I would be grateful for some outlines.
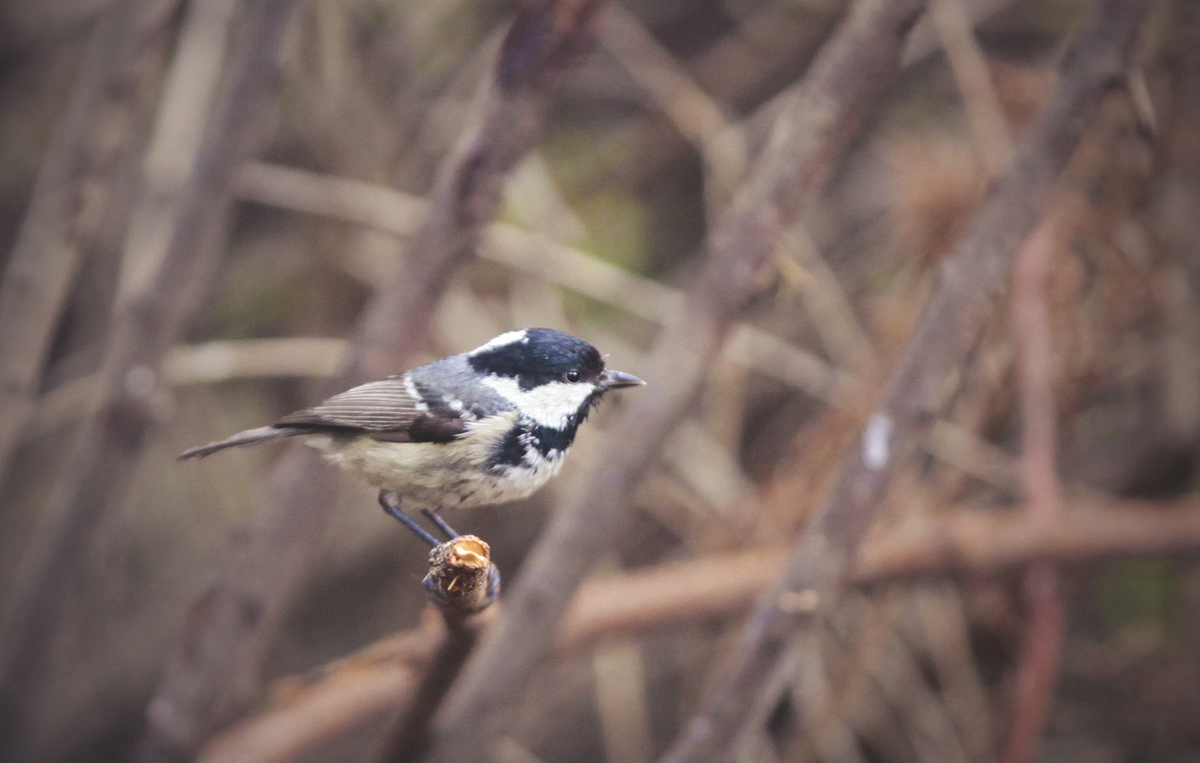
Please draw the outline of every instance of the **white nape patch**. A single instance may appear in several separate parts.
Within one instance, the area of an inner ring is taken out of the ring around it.
[[[487,351],[512,344],[528,342],[528,337],[526,331],[523,329],[504,333],[490,340],[484,344],[466,354],[472,356]]]
[[[483,379],[482,383],[492,389],[512,403],[520,412],[540,425],[557,429],[566,428],[572,415],[576,413],[596,388],[593,384],[552,382],[527,390],[522,390],[517,380],[510,377],[489,376]]]

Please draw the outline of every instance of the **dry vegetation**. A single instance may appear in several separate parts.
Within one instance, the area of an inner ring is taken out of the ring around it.
[[[1200,107],[1200,4],[1195,0],[629,0],[407,0],[0,0],[0,759],[19,761],[504,761],[919,763],[1194,761],[1200,756]],[[380,510],[374,497],[298,446],[271,445],[177,465],[176,453],[312,403],[325,393],[469,348],[511,327],[557,326],[587,338],[649,386],[608,401],[577,442],[562,478],[529,501],[446,517],[487,544],[506,581],[497,605],[464,620],[427,609],[421,583],[429,550]]]

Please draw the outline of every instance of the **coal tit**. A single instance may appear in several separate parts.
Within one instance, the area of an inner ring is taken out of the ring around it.
[[[397,376],[355,387],[308,409],[289,414],[272,425],[244,431],[229,438],[186,451],[179,459],[205,456],[223,449],[301,435],[328,459],[381,489],[395,491],[406,509],[438,510],[450,507],[482,505],[526,498],[558,473],[579,426],[607,391],[645,383],[632,375],[607,369],[600,353],[590,343],[553,329],[533,328],[504,333],[470,352],[444,358]]]

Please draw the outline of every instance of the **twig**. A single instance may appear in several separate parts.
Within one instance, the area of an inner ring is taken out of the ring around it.
[[[22,567],[22,575],[5,626],[5,652],[0,683],[0,716],[16,724],[34,706],[39,684],[45,677],[49,649],[64,626],[64,597],[86,574],[85,551],[97,527],[124,504],[144,437],[154,421],[153,401],[158,383],[157,367],[165,350],[176,341],[189,316],[196,287],[213,269],[232,169],[257,147],[261,111],[274,101],[268,96],[276,52],[293,0],[264,0],[248,4],[228,70],[229,77],[213,108],[200,157],[161,258],[133,292],[117,305],[98,382],[95,413],[87,420],[61,470],[63,477],[48,503]]]
[[[1002,515],[966,508],[953,510],[938,518],[904,525],[865,541],[851,578],[854,585],[870,587],[931,577],[980,578],[1007,572],[1039,559],[1052,559],[1061,564],[1085,564],[1108,559],[1200,554],[1200,501],[1191,500],[1170,504],[1116,502],[1099,506],[1071,504],[1052,528],[1031,520],[1024,510]],[[787,555],[781,547],[667,563],[649,569],[588,580],[580,587],[561,626],[553,651],[559,655],[577,653],[601,641],[728,617],[743,611],[778,577]],[[412,700],[409,686],[440,647],[431,640],[415,648],[416,631],[392,637],[333,665],[300,696],[270,708],[214,739],[209,749],[223,752],[212,761],[250,759],[279,763],[292,760],[379,717],[385,711],[397,712]]]
[[[709,96],[640,23],[634,15],[615,3],[607,11],[602,20],[599,34],[601,43],[623,64],[626,70],[646,91],[684,137],[696,147],[704,164],[705,207],[710,219],[715,221],[736,188],[748,163],[747,148],[744,137],[726,117],[723,108]]]
[[[503,616],[479,649],[439,717],[429,760],[458,761],[477,753],[497,734],[512,698],[537,664],[551,651],[553,634],[581,580],[617,531],[635,485],[699,389],[706,368],[734,327],[740,311],[762,286],[758,275],[774,251],[778,234],[807,210],[894,68],[903,36],[918,11],[917,3],[861,3],[813,63],[796,96],[791,111],[780,121],[766,149],[710,239],[705,264],[688,292],[683,310],[658,341],[649,378],[657,379],[612,428],[623,436],[608,440],[588,473],[581,475],[526,561],[520,578],[510,590]]]
[[[1005,176],[999,181],[953,252],[942,263],[941,281],[863,434],[861,446],[848,455],[827,499],[796,546],[784,574],[760,604],[721,673],[712,695],[663,760],[673,763],[731,758],[760,688],[796,631],[812,626],[819,611],[830,609],[846,579],[855,553],[892,478],[922,444],[951,387],[951,381],[975,341],[991,295],[1000,288],[1009,261],[1038,218],[1042,206],[1106,91],[1123,80],[1147,3],[1122,0],[1096,0],[1079,37],[1079,45],[1066,67],[1058,90],[1020,146]]]
[[[744,105],[779,73],[804,65],[824,41],[842,14],[843,7],[801,8],[768,4],[748,17],[733,30],[687,62],[685,70],[673,61],[669,64],[720,110],[719,103],[732,107]],[[622,187],[638,187],[659,174],[690,147],[704,152],[695,132],[699,124],[691,120],[681,124],[679,109],[660,107],[619,129],[612,141],[612,152],[616,159],[607,173],[590,181],[594,184],[614,182]],[[747,123],[742,121],[729,132],[710,134],[738,141],[725,156],[726,161],[735,157],[734,151],[750,154],[744,129]],[[757,133],[761,139],[783,110],[778,108],[758,123],[767,125]],[[720,211],[712,209],[706,197],[705,212]],[[743,172],[730,162],[727,168],[737,170]],[[709,218],[710,227],[719,218]]]
[[[222,763],[239,760],[253,760],[262,763],[281,763],[301,759],[326,743],[335,741],[368,723],[381,724],[387,717],[411,705],[421,676],[426,675],[434,656],[442,647],[447,637],[444,619],[431,607],[419,626],[376,643],[358,652],[305,675],[280,679],[271,687],[266,709],[215,738],[200,751],[199,760],[203,763]]]
[[[404,266],[386,287],[378,290],[365,311],[342,373],[333,386],[339,389],[394,372],[421,347],[435,304],[455,270],[470,258],[489,219],[495,214],[504,177],[538,139],[547,111],[560,83],[592,39],[591,22],[599,0],[576,2],[536,0],[521,7],[504,40],[476,110],[438,174],[422,224],[405,250]],[[159,754],[142,758],[144,762],[194,756],[205,738],[235,717],[259,690],[261,672],[276,633],[316,545],[329,521],[325,504],[330,474],[308,448],[291,446],[266,480],[258,523],[203,607],[208,617],[186,633],[152,707],[143,749],[158,748]]]
[[[162,382],[173,385],[221,382],[230,380],[290,376],[325,378],[335,377],[351,348],[349,341],[322,337],[289,337],[281,338],[212,341],[196,345],[175,345],[164,355],[161,370]],[[836,405],[849,398],[857,387],[855,379],[848,373],[829,365],[816,355],[748,324],[741,324],[725,348],[728,359]],[[43,433],[75,419],[84,413],[97,380],[94,376],[85,376],[62,385],[40,397],[27,426],[25,437]],[[961,453],[952,460],[970,473],[977,468],[988,469],[987,460],[973,451],[964,458]],[[683,298],[679,292],[661,286],[676,304]],[[964,433],[957,438],[960,446],[970,434]]]
[[[803,305],[826,350],[839,365],[856,373],[869,373],[877,361],[868,335],[859,322],[852,303],[825,258],[817,248],[804,223],[800,223],[782,235],[775,260],[781,275],[803,297]]]
[[[189,4],[165,83],[151,139],[142,164],[142,186],[132,212],[122,254],[116,297],[118,303],[142,289],[160,266],[173,234],[172,227],[187,200],[187,190],[204,146],[205,118],[212,106],[226,60],[229,34],[237,9],[236,0],[211,0],[203,3]]]
[[[979,763],[990,763],[996,759],[991,706],[971,647],[968,614],[963,604],[964,593],[961,587],[949,582],[940,582],[923,586],[913,592],[914,605],[928,656],[933,665],[938,686],[971,761]]]
[[[552,283],[618,307],[640,317],[663,322],[673,321],[683,307],[684,295],[680,291],[625,270],[541,234],[504,223],[492,223],[485,230],[479,253],[480,257],[543,278]],[[244,199],[283,208],[342,219],[405,236],[413,234],[428,202],[381,186],[296,169],[252,163],[239,174],[239,195]],[[845,372],[832,367],[815,354],[778,339],[747,323],[739,326],[727,350],[739,362],[818,397],[836,402],[849,392],[854,380]]]
[[[491,606],[500,591],[500,571],[490,562],[490,546],[476,536],[459,534],[434,512],[428,509],[421,510],[425,517],[448,538],[443,543],[419,525],[403,511],[399,496],[391,490],[381,490],[378,499],[385,512],[402,523],[402,525],[430,547],[429,562],[430,570],[423,582],[428,600],[440,610],[452,629],[461,624],[464,619]]]
[[[634,274],[538,233],[511,224],[498,222],[487,225],[483,233],[479,256],[521,271],[539,274],[551,282],[624,309],[635,315],[652,320],[667,320],[679,310],[683,297],[678,291],[650,279]],[[431,202],[380,185],[293,168],[257,163],[248,165],[238,174],[237,193],[242,199],[280,208],[343,220],[406,237],[416,234]],[[373,275],[367,282],[371,285],[378,285]]]
[[[1055,212],[1049,214],[1018,253],[1014,266],[1011,323],[1016,349],[1022,429],[1022,476],[1030,519],[1050,526],[1062,514],[1057,467],[1057,415],[1051,379],[1052,349],[1046,301],[1047,285],[1056,244]],[[1048,560],[1033,563],[1025,573],[1024,586],[1029,613],[1012,704],[1011,720],[1001,759],[1002,763],[1026,763],[1031,760],[1047,717],[1058,675],[1065,624],[1065,605],[1058,572]]]
[[[1012,155],[1012,143],[1003,111],[982,52],[974,36],[972,22],[962,0],[930,0],[930,14],[937,28],[965,105],[965,109],[980,157],[989,177],[996,177],[1004,168]]]
[[[498,570],[490,561],[490,546],[476,535],[460,535],[436,546],[431,550],[429,561],[430,571],[424,580],[427,598],[441,610],[449,622],[456,623],[491,606],[499,592],[500,580]]]
[[[847,596],[847,606],[865,609],[869,613],[865,620],[871,631],[864,639],[876,641],[877,654],[868,660],[860,660],[860,664],[891,711],[898,720],[919,761],[942,761],[946,763],[966,763],[966,754],[954,728],[944,694],[931,688],[922,673],[922,668],[913,649],[901,636],[897,628],[894,596],[885,596],[872,599],[853,594]],[[844,625],[839,629],[836,617],[832,627],[843,642],[852,642],[855,638]]]
[[[440,611],[446,626],[445,636],[435,650],[428,669],[422,677],[407,708],[395,721],[373,758],[381,762],[410,760],[421,751],[427,741],[430,721],[477,641],[486,621],[477,615],[493,604],[500,588],[500,573],[490,560],[490,546],[476,536],[460,535],[434,513],[426,509],[424,515],[449,537],[442,544],[403,513],[398,496],[393,491],[382,490],[378,498],[386,512],[431,546],[429,557],[429,572],[423,581],[426,597]]]
[[[819,760],[834,763],[866,763],[866,759],[859,747],[854,731],[846,717],[842,714],[826,668],[820,636],[812,634],[812,638],[798,642],[792,646],[791,662],[795,665],[790,684],[793,704],[802,709],[800,720],[809,745]]]
[[[175,385],[218,382],[234,379],[289,376],[328,377],[335,375],[349,348],[344,340],[320,337],[291,337],[274,339],[251,339],[231,341],[216,341],[195,345],[177,345],[168,351],[163,360],[162,373],[165,381]]]
[[[887,538],[877,538],[864,544],[850,580],[860,584],[917,577],[952,569],[969,576],[986,576],[1010,570],[1034,560],[1049,560],[1066,565],[1097,559],[1194,554],[1200,537],[1200,505],[1190,501],[1168,505],[1130,501],[1115,501],[1108,504],[1080,503],[1065,511],[1063,517],[1051,525],[1024,517],[997,516],[975,510],[956,512],[947,518],[912,520],[890,530]]]
[[[811,10],[798,24],[794,10],[768,5],[689,65],[694,78],[704,88],[727,103],[738,103],[761,87],[764,81],[781,69],[806,60],[831,26],[842,7]],[[687,145],[673,126],[653,117],[624,128],[625,135],[616,142],[613,152],[627,157],[612,172],[623,186],[639,186],[678,158]],[[752,145],[769,131],[770,127],[788,105],[788,93],[779,93],[738,123],[738,133]],[[939,50],[940,41],[932,26],[923,16],[907,40],[900,67],[909,67]],[[970,3],[971,23],[977,24],[1012,4],[1014,0],[976,0]],[[763,56],[762,37],[771,38],[770,55]],[[782,30],[796,30],[790,35],[778,33]]]
[[[389,730],[384,733],[379,746],[369,759],[381,763],[411,761],[428,745],[431,721],[487,625],[494,618],[479,616],[460,621],[454,625],[448,617],[445,639],[438,644],[428,668],[422,676],[410,702],[391,723]]]
[[[0,479],[24,425],[32,411],[42,368],[71,282],[105,215],[113,180],[127,171],[136,154],[135,141],[125,139],[155,96],[151,84],[159,74],[170,37],[168,30],[178,0],[121,0],[101,13],[80,63],[70,99],[49,146],[14,247],[7,259],[0,284]]]
[[[606,759],[612,763],[651,763],[653,746],[649,725],[650,715],[646,698],[647,679],[641,644],[634,640],[626,639],[598,644],[592,655],[592,670],[595,688],[595,701]]]
[[[287,338],[216,341],[193,345],[177,345],[166,351],[161,364],[161,379],[164,384],[175,386],[253,378],[269,378],[289,376],[327,378],[334,376],[349,346],[344,340],[320,337],[292,337]],[[99,381],[98,375],[88,375],[59,385],[37,399],[36,406],[22,434],[22,438],[33,438],[72,422],[85,414]]]

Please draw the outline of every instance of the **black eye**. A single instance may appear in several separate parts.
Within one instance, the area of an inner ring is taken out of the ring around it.
[[[571,370],[566,373],[566,378],[568,382],[574,383],[580,381],[581,376],[578,370]]]

